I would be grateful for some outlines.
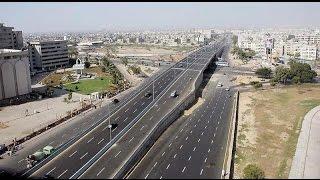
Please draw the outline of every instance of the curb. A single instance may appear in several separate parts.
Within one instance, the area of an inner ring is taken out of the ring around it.
[[[228,143],[228,151],[227,166],[225,172],[225,174],[221,174],[221,179],[233,179],[234,162],[234,158],[236,147],[237,126],[238,116],[238,107],[239,95],[239,91],[237,91],[234,104],[234,109],[233,114],[232,127],[230,127],[229,130],[230,131],[230,128],[232,128],[232,130],[230,134],[229,132],[229,138],[231,135],[231,138],[229,142]]]

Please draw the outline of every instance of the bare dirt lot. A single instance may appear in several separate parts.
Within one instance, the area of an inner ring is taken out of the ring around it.
[[[305,84],[307,85],[285,87],[281,89],[279,88],[240,93],[239,110],[239,117],[235,163],[235,171],[234,178],[241,178],[243,168],[248,164],[256,164],[263,169],[267,178],[287,178],[290,171],[291,165],[300,131],[303,118],[308,111],[320,104],[320,87],[315,85]]]

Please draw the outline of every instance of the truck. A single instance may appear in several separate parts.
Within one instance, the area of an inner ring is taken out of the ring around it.
[[[42,160],[52,154],[55,150],[55,148],[51,146],[46,146],[41,150],[43,151],[37,151],[31,155],[28,156],[26,160],[27,160],[27,167],[29,168],[33,166],[38,162]]]

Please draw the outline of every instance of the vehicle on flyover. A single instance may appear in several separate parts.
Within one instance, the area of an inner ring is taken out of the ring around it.
[[[173,98],[177,96],[177,91],[175,89],[170,95],[170,97],[174,97]]]

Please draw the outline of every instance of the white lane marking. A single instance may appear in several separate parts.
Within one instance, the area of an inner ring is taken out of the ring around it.
[[[144,102],[140,105],[144,105],[146,103]]]
[[[118,116],[115,120],[115,121],[121,117]]]
[[[138,110],[136,108],[133,113],[134,113]]]
[[[214,138],[216,134],[214,132]]]
[[[190,132],[192,135],[192,130]]]
[[[74,152],[70,155],[69,154],[69,158],[72,157],[76,152],[77,154],[77,150]]]
[[[217,129],[219,127],[216,127],[216,131]]]
[[[105,167],[103,167],[97,174],[96,176],[99,176],[102,172],[103,170],[104,172]]]
[[[104,127],[102,131],[104,131],[107,127],[108,126]]]
[[[171,142],[169,145],[169,148],[172,144]]]
[[[55,167],[48,172],[45,174],[48,175],[49,174],[57,168]]]
[[[174,138],[177,139],[179,137],[177,136]]]
[[[204,129],[208,128],[207,127],[206,125]]]
[[[182,171],[183,173],[185,171],[186,167],[184,167]]]
[[[117,128],[116,126],[116,128],[112,130],[112,132],[116,130]]]
[[[165,100],[163,104],[164,104],[168,101]]]
[[[210,115],[210,120],[212,117],[212,115]]]
[[[170,166],[170,165],[169,163],[166,168],[167,170]]]
[[[209,120],[206,122],[209,123]]]
[[[120,150],[114,157],[117,157],[121,152]]]
[[[200,142],[200,138],[199,137],[198,142]]]
[[[56,141],[53,141],[49,143],[49,145],[53,143],[54,142]]]
[[[166,153],[164,151],[161,156],[162,156]]]
[[[207,158],[207,156],[204,161],[206,164]]]
[[[208,154],[210,151],[210,147],[208,150]]]
[[[203,135],[205,133],[203,132],[200,134]]]
[[[93,136],[91,139],[86,142],[89,143],[95,138]]]
[[[145,179],[149,176],[149,172],[145,177]]]
[[[149,120],[153,119],[153,116],[149,119]]]
[[[69,170],[67,169],[62,173],[56,178],[59,178]]]
[[[191,157],[190,155],[188,161],[190,161]]]
[[[133,137],[128,141],[130,142],[135,138]]]
[[[187,136],[185,140],[189,139],[188,138]]]
[[[82,156],[79,158],[82,159],[89,153],[87,152]]]
[[[182,129],[179,131],[182,132],[184,130]]]
[[[100,144],[103,140],[104,142],[104,138],[102,139],[97,143]]]
[[[203,117],[203,114],[200,116]]]
[[[153,166],[153,168],[157,165],[157,161]]]
[[[201,169],[200,175],[202,175],[203,169]]]
[[[124,111],[126,112],[131,108],[128,108]]]
[[[140,129],[140,131],[144,128],[144,124]]]
[[[182,144],[180,147],[180,150],[183,146]]]
[[[128,118],[127,116],[124,121],[125,122]]]
[[[137,101],[133,104],[136,105],[138,101]]]
[[[200,122],[200,119],[198,119],[198,122]]]
[[[176,155],[175,153],[174,158],[176,158],[177,153]]]
[[[193,151],[197,150],[196,149],[196,147],[194,147]]]
[[[211,141],[211,144],[213,144],[213,138]]]
[[[19,163],[25,160],[26,159],[21,159],[21,160],[17,162]]]

